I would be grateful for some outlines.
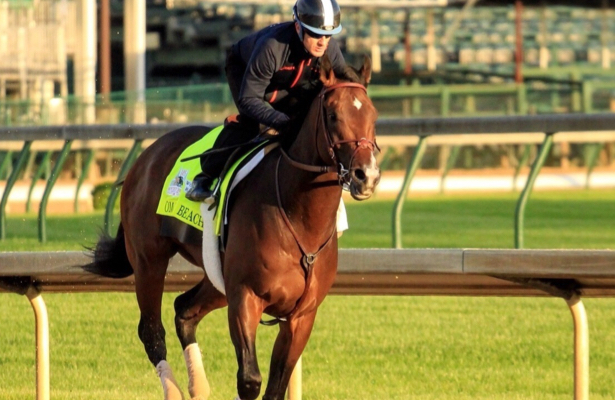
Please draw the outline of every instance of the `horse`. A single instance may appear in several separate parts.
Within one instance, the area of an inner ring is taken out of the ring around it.
[[[269,377],[263,400],[283,400],[293,370],[309,338],[318,309],[332,285],[337,271],[338,249],[336,230],[336,214],[344,185],[356,201],[371,197],[380,178],[376,157],[375,126],[377,111],[368,97],[366,88],[371,76],[371,64],[367,56],[360,69],[349,68],[352,72],[337,77],[328,61],[323,58],[320,68],[321,91],[308,106],[306,116],[291,143],[275,148],[235,189],[228,219],[226,248],[220,253],[226,295],[218,291],[206,275],[196,286],[177,297],[174,303],[176,332],[184,352],[189,378],[188,390],[192,399],[207,399],[210,392],[196,338],[197,324],[211,311],[228,305],[228,325],[238,364],[237,383],[238,400],[254,400],[260,395],[262,380],[255,353],[255,333],[264,313],[279,321],[279,330],[272,352]],[[192,264],[203,268],[201,245],[189,244],[160,234],[161,216],[156,214],[157,203],[166,177],[182,150],[203,136],[205,127],[185,127],[168,132],[143,151],[125,178],[120,203],[121,220],[115,238],[101,236],[93,251],[93,262],[81,268],[96,274],[119,278],[133,275],[140,314],[138,333],[150,361],[155,367],[162,384],[165,400],[184,399],[166,359],[165,331],[161,319],[161,306],[165,276],[170,259],[178,253]]]

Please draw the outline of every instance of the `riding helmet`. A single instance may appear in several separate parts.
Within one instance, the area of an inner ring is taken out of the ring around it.
[[[335,0],[297,0],[293,10],[295,20],[299,22],[301,26],[319,35],[331,35],[340,33],[342,28],[340,21],[340,7]]]

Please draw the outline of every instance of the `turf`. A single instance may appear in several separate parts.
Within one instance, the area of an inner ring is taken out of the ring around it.
[[[312,336],[304,354],[303,398],[307,400],[349,399],[485,399],[569,399],[572,395],[572,326],[569,312],[563,300],[542,298],[407,297],[330,296],[321,307]],[[136,334],[138,311],[134,294],[45,294],[51,325],[51,395],[53,399],[143,399],[162,398],[161,388]],[[405,247],[513,247],[513,218],[517,194],[426,196],[408,198],[403,217]],[[614,248],[615,191],[536,192],[527,206],[525,243],[527,248]],[[0,294],[0,399],[14,400],[34,397],[34,331],[30,306],[24,298],[10,294]],[[35,216],[11,216],[7,224],[8,239],[0,244],[0,250],[78,250],[96,240],[102,214],[82,216],[52,216],[48,222],[48,243],[41,247],[37,240]],[[586,299],[591,337],[591,399],[615,399],[612,367],[615,363],[615,343],[610,339],[615,328],[614,299]],[[235,360],[227,329],[224,309],[213,313],[201,323],[198,334],[214,399],[232,399],[235,394]],[[377,199],[361,203],[347,202],[351,229],[341,239],[342,247],[391,247],[391,200]],[[185,368],[173,327],[173,292],[165,294],[163,313],[167,334],[169,360],[182,387],[186,387]],[[260,327],[257,345],[261,370],[266,380],[270,350],[277,328]]]
[[[405,248],[453,248],[462,247],[485,248],[514,248],[514,217],[518,193],[445,195],[409,197],[404,204],[402,218],[403,233],[402,240]],[[532,194],[525,211],[524,248],[584,248],[589,249],[614,248],[615,241],[615,190],[580,190],[576,191],[539,192]],[[38,223],[35,215],[9,216],[6,229],[7,238],[0,242],[0,251],[80,250],[95,243],[103,225],[103,216],[100,212],[84,215],[73,215],[49,216],[47,223],[47,243],[41,244],[38,240]],[[351,229],[342,236],[339,246],[349,248],[381,248],[392,247],[392,224],[393,200],[376,198],[365,202],[345,201]]]

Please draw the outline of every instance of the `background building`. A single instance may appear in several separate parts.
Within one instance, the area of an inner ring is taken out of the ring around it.
[[[93,0],[0,0],[0,120],[6,125],[131,122],[133,102],[146,103],[147,111],[141,121],[168,120],[176,111],[170,101],[179,106],[189,101],[205,116],[191,117],[185,112],[184,120],[198,120],[232,108],[223,73],[225,53],[233,42],[262,27],[291,18],[293,1],[247,1],[146,0],[145,5],[145,22],[143,84],[129,84],[136,78],[125,79],[126,71],[133,73],[136,67],[125,62],[127,51],[125,27],[134,25],[125,19],[130,1],[99,0],[97,9]],[[615,14],[608,1],[586,3],[575,1],[539,2],[529,0],[489,2],[485,1],[395,0],[379,1],[376,8],[368,2],[339,0],[342,7],[343,32],[337,37],[348,61],[355,64],[366,54],[371,55],[374,65],[373,84],[422,86],[414,91],[415,97],[432,85],[525,83],[527,93],[497,103],[509,105],[494,113],[572,112],[615,109],[615,75],[611,67],[615,62]],[[446,113],[447,109],[462,108],[469,113],[481,109],[480,98],[456,100],[439,99],[437,104],[428,98],[423,99],[420,107],[413,103],[400,104],[398,95],[393,104],[382,104],[383,109],[403,114]],[[130,18],[143,18],[139,11],[130,11]]]

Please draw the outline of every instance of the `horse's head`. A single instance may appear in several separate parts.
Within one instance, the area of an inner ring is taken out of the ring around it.
[[[374,154],[377,148],[375,138],[375,125],[377,117],[377,111],[368,97],[366,89],[371,77],[371,63],[369,58],[365,57],[364,64],[359,70],[349,67],[344,77],[336,76],[328,59],[324,56],[321,63],[320,78],[324,86],[319,96],[320,108],[320,124],[328,143],[328,156],[336,164],[341,181],[350,191],[353,198],[357,200],[365,200],[371,196],[380,179],[380,171]]]

